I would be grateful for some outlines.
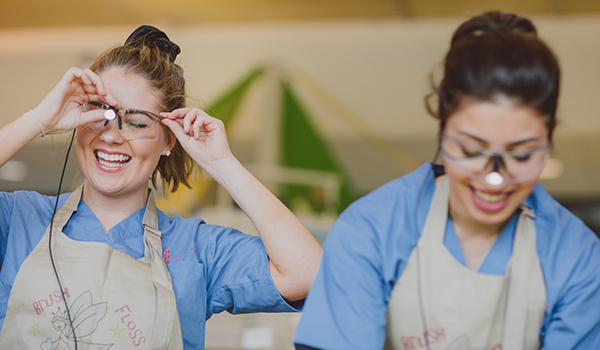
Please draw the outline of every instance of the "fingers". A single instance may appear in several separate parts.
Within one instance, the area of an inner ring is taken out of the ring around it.
[[[162,121],[173,133],[178,140],[179,140],[182,145],[186,144],[187,143],[181,141],[187,140],[191,137],[185,133],[183,129],[181,124],[177,121],[168,119],[166,119]]]
[[[81,115],[81,121],[77,124],[81,124],[81,125],[93,122],[97,122],[106,120],[104,113],[106,111],[99,109],[95,110],[93,110],[86,112],[82,112]]]
[[[90,82],[89,86],[95,87],[98,95],[102,96],[107,103],[114,106],[118,104],[117,100],[111,95],[109,91],[105,89],[102,79],[94,72],[89,69],[84,70],[85,75]]]
[[[117,101],[104,86],[102,79],[94,72],[89,69],[85,69],[83,70],[72,66],[65,74],[61,80],[61,83],[67,86],[71,85],[71,88],[66,89],[71,90],[70,94],[74,94],[77,99],[82,103],[88,101],[102,101],[111,105],[118,105]]]
[[[195,108],[191,109],[185,108],[181,108],[169,113],[162,113],[160,114],[169,120],[176,121],[182,129],[185,134],[192,137],[197,140],[204,135],[208,134],[220,129],[224,130],[224,126],[221,120],[212,117],[202,110]]]

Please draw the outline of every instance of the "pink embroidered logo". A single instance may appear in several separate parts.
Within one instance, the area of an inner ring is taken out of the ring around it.
[[[164,250],[163,253],[163,259],[164,259],[166,264],[170,264],[168,263],[172,260],[176,260],[183,257],[184,256],[189,252],[191,251],[196,252],[196,249],[194,248],[190,248],[182,254],[176,257],[171,258],[170,255],[170,250],[168,249]]]
[[[416,350],[419,348],[424,348],[437,343],[446,342],[445,328],[438,329],[440,330],[431,329],[423,333],[423,336],[402,336],[401,339],[404,350]],[[475,350],[471,346],[469,337],[465,334],[463,334],[448,344],[445,350]],[[503,348],[501,344],[495,344],[490,350],[502,350]],[[476,348],[479,350],[482,348]]]

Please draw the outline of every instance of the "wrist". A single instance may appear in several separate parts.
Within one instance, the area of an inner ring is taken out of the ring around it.
[[[34,118],[35,123],[39,126],[41,133],[41,137],[44,137],[47,133],[47,132],[37,116],[35,112],[31,109],[28,112],[29,115]]]
[[[216,181],[221,185],[225,186],[227,182],[227,178],[235,174],[239,174],[240,168],[244,168],[243,167],[236,157],[231,154],[227,156],[214,161],[210,163],[210,166],[205,167],[204,170]]]

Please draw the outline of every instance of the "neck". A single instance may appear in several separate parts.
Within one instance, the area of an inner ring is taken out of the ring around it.
[[[124,194],[110,195],[102,193],[93,188],[86,180],[84,183],[82,198],[98,219],[106,233],[114,226],[126,218],[146,205],[148,194],[148,188],[141,187],[133,192],[129,192]]]

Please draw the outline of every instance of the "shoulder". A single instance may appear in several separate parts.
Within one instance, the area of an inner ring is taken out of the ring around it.
[[[384,281],[393,282],[398,278],[420,235],[435,188],[435,177],[431,164],[427,163],[411,173],[387,183],[356,201],[345,210],[334,224],[325,242],[323,255],[327,254],[338,257],[346,256],[350,259],[359,256],[375,264]]]
[[[578,218],[554,199],[550,195],[542,186],[538,184],[528,199],[529,204],[534,208],[536,215],[535,223],[536,227],[539,253],[544,254],[558,254],[568,257],[576,258],[583,250],[596,249],[600,248],[600,242],[597,236]]]
[[[180,216],[176,216],[170,217],[159,210],[157,210],[159,224],[159,228],[165,236],[169,235],[174,235],[178,236],[183,235],[187,236],[196,240],[200,239],[204,241],[209,240],[216,240],[231,237],[243,236],[254,237],[245,234],[234,228],[225,226],[210,224],[206,223],[202,218],[196,217],[184,218]]]
[[[10,211],[11,215],[20,215],[31,218],[35,217],[46,218],[50,218],[55,205],[56,197],[43,195],[37,192],[31,191],[16,191],[11,193],[1,192],[0,195],[0,204],[4,211]],[[62,206],[70,193],[60,195],[59,199],[58,208]]]
[[[37,192],[31,191],[16,191],[14,192],[0,192],[0,197],[3,202],[7,201],[12,203],[16,206],[50,207],[54,205],[55,197],[43,195]]]
[[[185,218],[178,216],[170,217],[158,210],[159,229],[163,232],[163,244],[171,249],[179,250],[183,249],[187,251],[193,248],[196,252],[200,260],[210,260],[235,246],[238,249],[254,249],[257,245],[262,247],[262,242],[258,236],[253,236],[245,234],[235,228],[224,226],[208,224],[202,219],[197,217]]]
[[[570,285],[575,284],[579,281],[595,278],[600,284],[600,240],[582,221],[552,198],[544,188],[538,184],[528,199],[529,203],[534,209],[536,213],[535,223],[537,235],[537,247],[548,290],[549,303],[559,298],[568,290]]]
[[[402,227],[404,231],[420,232],[425,219],[426,213],[435,189],[434,172],[431,164],[426,163],[414,171],[404,176],[391,181],[367,194],[350,205],[339,217],[338,221],[345,222],[362,227],[369,227],[373,232],[378,234],[387,233],[394,227]]]

